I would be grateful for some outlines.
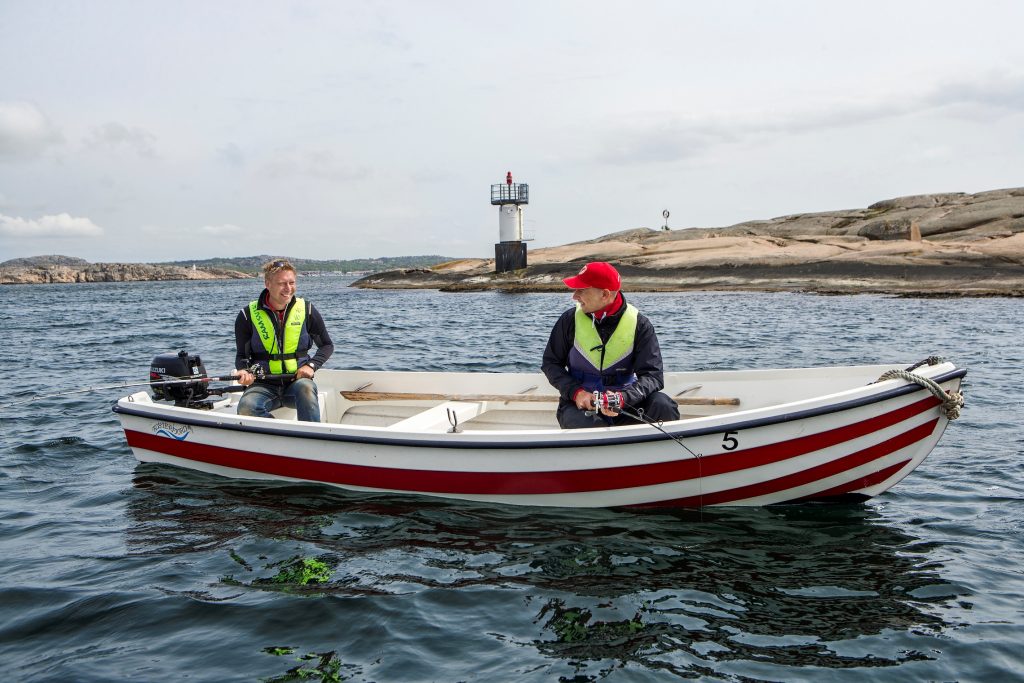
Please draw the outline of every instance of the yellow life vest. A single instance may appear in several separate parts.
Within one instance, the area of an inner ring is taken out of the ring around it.
[[[575,336],[574,343],[575,349],[598,373],[618,365],[632,353],[635,340],[638,316],[638,309],[628,302],[616,328],[606,343],[601,340],[591,316],[583,312],[581,307],[577,305],[575,316]]]
[[[261,341],[264,349],[269,357],[268,369],[271,374],[293,374],[298,370],[297,359],[300,355],[298,346],[305,325],[306,313],[306,303],[302,298],[296,298],[284,321],[284,331],[282,348],[278,348],[278,339],[273,321],[268,313],[260,308],[258,300],[249,303],[250,318],[255,334]],[[308,350],[303,348],[302,353]]]

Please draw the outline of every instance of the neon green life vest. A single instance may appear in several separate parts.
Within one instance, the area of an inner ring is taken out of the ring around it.
[[[302,298],[296,298],[284,322],[284,333],[283,348],[277,349],[278,340],[273,322],[267,312],[261,309],[257,300],[249,303],[250,318],[255,332],[261,341],[265,351],[269,356],[268,367],[270,374],[294,374],[297,370],[298,345],[305,325],[306,311],[306,303]]]
[[[601,340],[591,316],[583,312],[581,307],[577,305],[575,316],[575,334],[574,345],[577,352],[599,373],[606,369],[618,365],[632,353],[635,340],[638,316],[638,309],[627,303],[626,308],[616,328],[606,343]]]

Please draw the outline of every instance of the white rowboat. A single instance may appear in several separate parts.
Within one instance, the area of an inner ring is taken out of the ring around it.
[[[237,393],[206,402],[203,409],[156,400],[145,390],[120,399],[114,407],[136,458],[230,477],[323,483],[357,491],[423,495],[507,504],[569,507],[763,505],[784,503],[861,501],[890,489],[922,463],[958,411],[959,389],[966,370],[946,361],[929,358],[929,363],[878,382],[885,372],[904,369],[906,364],[790,369],[665,373],[665,391],[678,400],[683,419],[654,426],[648,424],[562,431],[555,421],[556,394],[540,373],[464,373],[321,370],[316,373],[323,422],[296,422],[294,410],[279,409],[271,419],[236,415]]]

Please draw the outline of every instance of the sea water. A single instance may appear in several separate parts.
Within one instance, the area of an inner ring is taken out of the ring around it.
[[[110,404],[135,389],[80,391],[145,378],[153,355],[185,349],[200,355],[211,374],[227,374],[233,366],[233,321],[239,309],[258,293],[258,281],[241,281],[8,286],[0,323],[7,344],[0,376],[0,403],[61,394],[0,409],[0,679],[7,681],[672,681],[1019,680],[1024,669],[1024,442],[1020,299],[904,299],[879,296],[826,297],[796,294],[696,293],[626,295],[656,324],[667,370],[790,367],[917,361],[939,354],[967,367],[966,408],[920,468],[888,493],[859,506],[651,511],[522,508],[405,496],[373,496],[317,486],[239,481],[134,460]],[[570,303],[565,295],[356,290],[343,277],[303,278],[299,288],[324,314],[337,348],[328,367],[393,370],[536,371],[552,323]]]

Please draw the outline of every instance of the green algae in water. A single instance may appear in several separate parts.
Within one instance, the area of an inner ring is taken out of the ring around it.
[[[314,557],[306,557],[296,556],[288,560],[268,565],[267,568],[278,568],[277,574],[268,578],[256,578],[250,583],[241,582],[232,575],[222,576],[221,581],[227,585],[271,588],[287,591],[294,587],[304,587],[325,584],[329,581],[333,573],[332,568],[325,562]],[[251,567],[241,558],[233,554],[231,558],[251,571]]]
[[[564,612],[556,618],[552,620],[551,625],[557,637],[560,642],[578,642],[587,638],[588,632],[586,623],[590,618],[590,613],[584,614],[579,611],[574,610]]]
[[[232,559],[243,567],[248,571],[252,571],[252,567],[248,563],[246,560],[239,555],[232,549],[229,554]]]
[[[335,650],[321,653],[314,652],[298,656],[296,660],[303,663],[290,669],[284,674],[270,678],[263,679],[264,683],[289,683],[301,681],[313,681],[317,680],[323,683],[340,683],[343,679],[341,672],[341,662]],[[279,656],[293,653],[293,649],[286,647],[269,647],[263,649],[263,652]]]
[[[267,582],[281,584],[288,584],[305,586],[311,583],[317,584],[326,583],[330,578],[333,572],[327,564],[315,558],[296,557],[279,569],[278,574],[266,580],[257,580],[257,582]]]
[[[540,615],[543,616],[550,611],[552,615],[545,625],[553,630],[559,643],[583,643],[606,642],[630,638],[644,631],[645,626],[641,620],[639,613],[631,619],[618,621],[591,621],[593,614],[589,609],[566,609],[562,601],[556,599],[544,607]]]

